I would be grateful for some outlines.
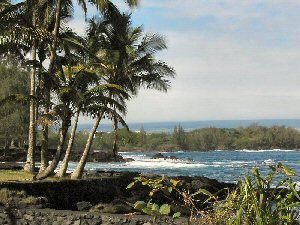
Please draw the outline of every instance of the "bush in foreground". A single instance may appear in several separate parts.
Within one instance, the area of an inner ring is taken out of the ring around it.
[[[136,177],[133,183],[128,186],[129,189],[137,183],[150,187],[149,199],[145,201],[138,201],[135,205],[136,209],[154,217],[154,224],[156,224],[159,218],[165,215],[173,215],[175,219],[180,214],[174,211],[172,206],[166,203],[161,205],[169,209],[165,212],[160,210],[159,206],[154,201],[154,197],[158,192],[170,199],[170,194],[174,192],[175,196],[179,198],[181,203],[188,207],[190,211],[190,216],[189,223],[197,225],[204,224],[213,224],[246,225],[250,224],[261,225],[290,225],[299,224],[299,212],[294,208],[300,205],[300,199],[299,194],[295,187],[295,182],[293,182],[292,177],[296,172],[280,163],[275,166],[270,166],[271,171],[265,176],[261,173],[257,167],[252,169],[238,184],[234,190],[228,190],[227,198],[221,201],[218,197],[218,193],[213,194],[203,189],[200,189],[194,193],[191,193],[181,185],[180,181],[168,178],[164,176],[160,177],[150,177],[144,176]]]

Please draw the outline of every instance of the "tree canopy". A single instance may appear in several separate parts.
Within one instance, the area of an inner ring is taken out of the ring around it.
[[[10,102],[12,101],[6,102],[2,101],[1,105],[0,116],[0,136],[1,146],[5,146],[7,149],[12,143],[12,147],[23,147],[27,140],[28,134],[27,129],[29,120],[29,116],[28,105],[26,102]],[[0,95],[0,99],[4,99],[10,96],[18,94],[25,96],[29,94],[29,73],[26,68],[21,65],[16,61],[12,59],[2,59],[0,62],[0,80],[1,84]]]

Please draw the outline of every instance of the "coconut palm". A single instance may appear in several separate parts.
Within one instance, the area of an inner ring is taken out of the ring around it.
[[[56,58],[57,38],[59,35],[59,29],[61,24],[62,16],[62,12],[63,6],[71,7],[73,3],[71,0],[67,0],[63,1],[61,0],[57,0],[56,7],[55,22],[53,32],[54,40],[50,49],[50,54],[49,73],[53,73],[55,58]],[[99,9],[103,11],[105,11],[110,3],[110,1],[106,0],[90,0],[89,2],[93,4]],[[86,6],[87,4],[85,0],[78,0],[78,4],[81,5],[85,13],[87,12],[87,8]],[[47,139],[48,129],[47,125],[46,125],[43,130],[44,130],[44,148],[46,148],[45,143],[47,143]],[[128,0],[130,1],[126,1],[130,7],[136,6],[138,2],[137,0]],[[68,156],[66,156],[65,160],[63,165],[66,165],[68,161]],[[62,169],[61,173],[59,174],[64,174],[65,169]],[[50,93],[48,92],[47,98],[50,99]],[[68,154],[71,149],[71,146],[68,147]],[[46,114],[50,110],[46,108]],[[70,142],[70,146],[73,142],[71,138]],[[75,120],[76,122],[76,117],[78,117],[79,112],[78,114],[76,114]],[[74,127],[73,131],[75,132],[76,131],[76,127]],[[53,168],[50,169],[53,170]]]
[[[89,23],[87,42],[90,50],[99,59],[92,59],[92,63],[97,66],[105,81],[105,82],[117,84],[132,95],[136,95],[139,88],[143,86],[149,88],[167,91],[170,85],[169,78],[174,77],[174,70],[165,63],[161,61],[156,61],[154,58],[156,52],[165,49],[166,45],[164,39],[158,35],[144,35],[141,27],[136,28],[131,26],[130,15],[120,13],[112,4],[112,10],[108,11],[101,20],[92,19]],[[90,134],[83,154],[87,155],[91,147],[93,138],[96,132],[98,126],[102,118],[101,111],[97,116],[96,121]],[[72,179],[81,178],[85,162],[86,158],[82,158],[72,175]],[[117,129],[119,118],[114,110],[110,114],[114,122],[114,128]],[[115,100],[125,102],[125,99],[121,96],[110,94]],[[116,155],[117,146],[115,140],[114,145],[114,154]]]
[[[65,175],[68,164],[69,158],[73,143],[79,114],[81,112],[92,113],[95,107],[100,107],[103,105],[111,104],[120,108],[119,103],[113,101],[106,97],[106,92],[116,90],[114,91],[122,92],[118,86],[111,84],[105,84],[97,85],[99,80],[97,75],[81,66],[68,66],[64,66],[64,69],[60,69],[57,75],[57,82],[53,83],[58,86],[53,89],[57,97],[57,101],[54,105],[53,110],[44,116],[47,118],[51,116],[62,122],[61,123],[59,144],[55,155],[49,166],[40,172],[36,177],[38,179],[43,179],[52,174],[56,168],[62,155],[65,153],[63,162],[57,176],[61,177]],[[64,146],[67,132],[70,126],[70,122],[73,115],[75,115],[74,124],[66,153],[64,150]],[[56,57],[62,61],[72,63],[78,60],[73,61],[69,58],[63,57]]]
[[[105,95],[100,95],[94,96],[92,102],[88,108],[89,115],[90,115],[96,118],[93,128],[89,134],[87,142],[85,148],[77,166],[75,170],[71,175],[71,179],[77,179],[82,177],[84,168],[91,148],[93,140],[95,136],[98,127],[102,118],[106,116],[108,118],[111,114],[115,114],[120,123],[128,129],[127,125],[122,116],[126,113],[126,107],[113,99],[111,95],[121,95],[124,99],[128,98],[128,94],[122,90],[119,86],[115,86],[119,88],[109,89]]]
[[[66,30],[61,36],[60,48],[66,53],[62,56],[57,56],[53,70],[57,72],[54,75],[46,71],[43,76],[44,80],[44,84],[40,86],[46,91],[44,97],[46,104],[44,114],[41,119],[47,123],[43,123],[44,127],[49,124],[47,122],[52,120],[46,119],[50,116],[57,115],[61,121],[60,138],[59,144],[56,152],[51,164],[40,170],[39,174],[37,176],[38,179],[42,179],[53,173],[57,166],[61,157],[64,152],[63,147],[65,143],[67,131],[70,125],[70,121],[74,112],[76,103],[80,96],[78,96],[78,90],[84,87],[83,82],[78,79],[79,76],[91,80],[96,80],[89,74],[83,77],[80,72],[75,77],[70,74],[70,69],[75,66],[80,62],[80,55],[78,52],[78,48],[74,48],[68,41],[65,41],[64,36],[66,35],[70,38],[71,35],[74,41],[77,37],[79,43],[80,38],[70,31]],[[53,110],[49,112],[51,102],[49,101],[50,93],[54,96],[56,96],[56,102],[54,105]],[[85,87],[89,83],[85,82]]]
[[[32,66],[30,80],[31,80],[30,87],[30,94],[35,97],[36,75],[36,56],[39,36],[42,40],[45,35],[45,31],[39,27],[39,22],[37,12],[37,1],[29,1],[18,3],[14,5],[7,1],[2,5],[3,9],[0,14],[1,28],[1,36],[0,40],[1,45],[6,51],[14,47],[18,47],[18,52],[21,47],[24,49],[30,49],[31,53],[31,62]],[[36,137],[36,125],[35,120],[36,118],[35,101],[31,100],[30,105],[29,141],[28,144],[27,160],[24,169],[27,171],[34,172],[34,157]]]
[[[78,120],[80,113],[89,113],[88,109],[89,105],[93,103],[94,96],[95,92],[91,91],[90,88],[91,87],[95,88],[96,83],[97,91],[102,93],[105,89],[114,88],[116,86],[107,84],[97,85],[99,80],[97,75],[94,73],[89,71],[82,67],[80,67],[79,72],[77,68],[72,68],[74,75],[75,82],[73,82],[73,85],[76,85],[77,93],[76,101],[74,101],[75,105],[75,111],[73,125],[66,152],[60,168],[56,175],[59,177],[63,177],[66,173],[68,165],[69,159],[70,154],[72,149],[75,137],[77,126]]]
[[[1,13],[0,18],[1,33],[0,36],[1,52],[6,52],[17,49],[18,52],[23,53],[19,51],[20,47],[24,47],[31,49],[32,62],[36,61],[37,50],[39,46],[39,40],[44,39],[50,39],[49,49],[50,55],[49,72],[53,74],[54,65],[55,61],[59,35],[64,13],[69,13],[73,6],[73,0],[26,0],[13,4],[9,1],[1,1],[0,6]],[[30,105],[29,148],[28,149],[27,160],[24,169],[33,172],[35,167],[34,156],[36,141],[36,125],[35,121],[36,117],[36,107],[35,102],[32,101]],[[36,75],[36,64],[33,62],[31,77],[31,94],[35,96],[35,91],[36,83],[35,79]],[[95,5],[100,9],[104,10],[109,2],[108,0],[92,0],[88,2]],[[87,1],[83,0],[78,0],[78,4],[80,4],[86,13],[87,11]],[[137,5],[137,1],[132,0],[126,2],[131,6]],[[48,93],[48,99],[50,102],[50,97]],[[51,26],[51,21],[54,21]],[[51,31],[49,35],[49,30]]]
[[[120,20],[112,20],[112,24],[108,26],[100,25],[107,22],[100,22],[97,26],[94,20],[92,27],[105,27],[102,31],[106,37],[99,40],[101,48],[99,52],[103,58],[103,62],[106,66],[104,73],[107,82],[111,83],[115,83],[123,87],[133,95],[137,94],[138,89],[142,86],[149,88],[165,91],[169,88],[169,78],[174,76],[174,70],[168,66],[163,62],[154,60],[154,56],[156,52],[161,50],[166,49],[166,43],[163,37],[156,34],[150,35],[144,35],[141,27],[131,27],[130,15],[126,14],[119,14]],[[117,134],[118,122],[112,114],[113,120],[113,125],[115,132],[115,138],[113,148],[114,154],[116,158],[117,144]]]

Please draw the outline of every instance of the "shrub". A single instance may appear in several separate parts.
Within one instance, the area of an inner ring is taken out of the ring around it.
[[[225,200],[220,200],[214,195],[204,189],[200,189],[194,193],[191,193],[180,185],[181,181],[168,178],[164,176],[160,177],[150,177],[144,176],[136,177],[134,181],[127,187],[129,188],[138,183],[142,185],[150,187],[149,197],[151,197],[148,202],[140,201],[136,202],[135,208],[147,214],[154,216],[154,219],[162,215],[159,209],[163,206],[167,209],[164,215],[168,215],[172,211],[169,205],[165,204],[159,206],[152,201],[152,197],[158,192],[166,195],[174,191],[190,209],[190,215],[189,223],[196,225],[204,224],[211,225],[221,225],[225,224],[234,225],[289,225],[300,224],[299,220],[299,212],[294,208],[300,205],[300,197],[298,192],[295,187],[296,185],[292,178],[296,172],[280,163],[275,166],[270,166],[271,171],[265,176],[261,173],[257,167],[253,168],[238,184],[235,190],[229,191]],[[204,211],[199,208],[199,202],[207,207]],[[203,201],[203,196],[206,196],[206,200]],[[176,213],[173,215],[177,216],[180,215]]]

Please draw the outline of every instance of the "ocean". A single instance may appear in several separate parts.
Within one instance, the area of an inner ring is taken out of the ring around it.
[[[179,124],[187,131],[202,128],[208,127],[225,128],[237,128],[243,126],[248,126],[255,123],[260,125],[269,126],[276,125],[280,125],[292,127],[300,130],[300,119],[270,119],[266,120],[218,120],[196,121],[192,121],[180,122],[176,121],[170,122],[156,122],[134,123],[128,123],[130,130],[135,131],[140,130],[142,126],[147,133],[160,132],[173,132],[174,126],[179,125]],[[100,124],[98,131],[103,131],[107,132],[112,131],[112,125],[107,123]],[[91,130],[93,124],[82,124],[84,123],[78,125],[78,131]]]
[[[276,150],[238,150],[224,151],[220,150],[204,152],[186,152],[182,151],[176,152],[165,152],[164,155],[169,156],[176,156],[179,160],[150,159],[156,152],[122,152],[121,154],[125,157],[134,159],[136,161],[124,163],[87,163],[86,168],[88,170],[123,171],[133,171],[147,173],[153,173],[180,176],[204,176],[226,182],[237,182],[243,176],[253,167],[259,167],[264,175],[270,172],[269,165],[275,165],[280,162],[294,169],[300,174],[300,151],[274,149]],[[248,126],[254,123],[261,125],[268,126],[279,125],[292,127],[300,130],[300,119],[281,119],[273,120],[223,120],[201,121],[177,122],[138,123],[129,123],[129,126],[132,131],[139,131],[142,125],[146,132],[173,132],[174,126],[179,124],[187,131],[206,127],[229,128],[235,128],[243,126]],[[103,124],[97,129],[100,131],[112,131],[111,124]],[[93,124],[80,124],[78,130],[90,130]],[[69,170],[75,169],[76,163],[70,163]],[[300,176],[298,175],[293,178],[300,184]]]
[[[163,159],[150,159],[156,152],[120,152],[121,155],[126,158],[133,158],[135,161],[123,163],[118,162],[104,163],[87,163],[85,169],[90,170],[115,171],[132,171],[146,173],[162,174],[176,176],[204,176],[225,182],[236,183],[243,176],[253,167],[259,167],[264,175],[270,171],[269,165],[275,165],[279,162],[294,169],[298,172],[300,172],[300,151],[274,149],[276,150],[236,150],[228,151],[220,150],[205,152],[186,152],[182,151],[176,152],[162,152],[166,156],[176,156],[179,160]],[[70,163],[69,170],[73,170],[77,163]],[[300,182],[300,177],[299,174],[294,177],[294,181]]]

